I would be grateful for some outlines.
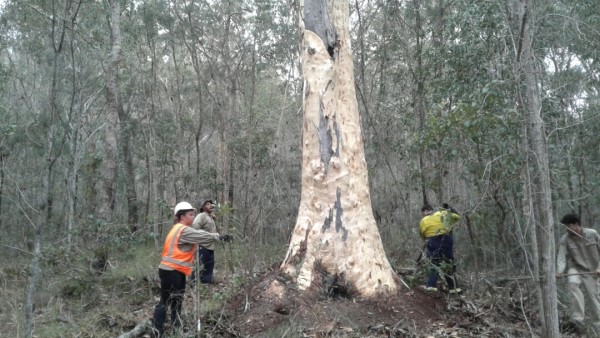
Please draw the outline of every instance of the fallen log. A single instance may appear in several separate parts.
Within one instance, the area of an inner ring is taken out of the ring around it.
[[[130,331],[126,333],[121,334],[118,338],[134,338],[139,337],[145,333],[147,329],[151,327],[151,322],[148,318],[137,325]]]

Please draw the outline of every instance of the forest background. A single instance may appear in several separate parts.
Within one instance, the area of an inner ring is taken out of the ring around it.
[[[126,264],[115,267],[121,255],[143,253],[151,259],[134,268],[154,272],[162,239],[172,223],[172,206],[183,199],[197,206],[207,198],[219,202],[219,227],[237,238],[237,248],[228,259],[232,271],[245,271],[247,276],[282,261],[297,215],[300,196],[302,97],[296,5],[293,1],[115,0],[4,0],[0,15],[0,252],[5,258],[0,276],[3,287],[2,325],[17,335],[36,321],[25,314],[64,306],[54,292],[80,296],[89,280],[100,277],[80,271],[81,265],[102,270],[114,268],[127,276]],[[460,211],[464,218],[456,234],[459,275],[466,280],[487,274],[532,275],[536,253],[536,228],[531,216],[536,177],[532,177],[526,102],[519,55],[522,47],[516,1],[406,1],[358,0],[349,2],[356,83],[374,215],[390,262],[397,267],[411,265],[421,249],[417,226],[424,200],[438,206],[446,202]],[[600,142],[599,96],[600,80],[600,3],[590,0],[537,2],[532,45],[548,161],[553,220],[571,211],[580,214],[584,226],[595,227],[598,218]],[[81,282],[50,278],[61,273]],[[555,221],[555,240],[565,230]]]

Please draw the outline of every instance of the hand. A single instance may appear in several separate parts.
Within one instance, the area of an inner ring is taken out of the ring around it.
[[[225,234],[226,235],[221,235],[219,236],[219,240],[225,242],[231,242],[233,238],[231,235]]]
[[[563,273],[556,273],[556,278],[562,278],[563,277]]]
[[[449,210],[451,212],[458,215],[460,214],[452,207],[448,205],[450,204],[446,203],[443,203],[442,205],[443,209]]]

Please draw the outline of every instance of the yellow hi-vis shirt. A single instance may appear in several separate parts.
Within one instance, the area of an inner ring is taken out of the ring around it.
[[[425,239],[430,237],[447,234],[450,231],[449,226],[453,225],[460,220],[460,215],[450,212],[446,210],[442,210],[434,213],[430,215],[423,217],[419,224],[420,232],[421,237]]]

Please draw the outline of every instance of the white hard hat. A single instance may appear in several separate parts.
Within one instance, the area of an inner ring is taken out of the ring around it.
[[[177,211],[186,210],[196,210],[190,203],[186,202],[181,202],[177,204],[174,209],[174,215],[175,215],[179,212]]]

